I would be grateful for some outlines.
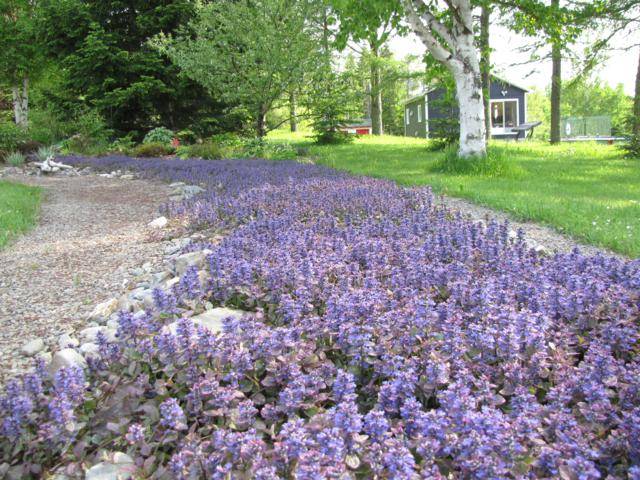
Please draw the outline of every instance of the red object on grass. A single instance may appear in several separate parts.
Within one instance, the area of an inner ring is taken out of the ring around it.
[[[180,146],[180,140],[177,138],[173,138],[171,142],[172,146],[175,148],[176,148]]]

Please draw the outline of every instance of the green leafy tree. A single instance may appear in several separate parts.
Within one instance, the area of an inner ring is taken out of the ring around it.
[[[154,44],[163,52],[188,76],[207,89],[213,95],[228,103],[245,107],[254,121],[256,135],[263,137],[268,131],[266,116],[272,109],[278,108],[288,92],[301,83],[304,74],[314,67],[314,60],[317,47],[309,31],[307,19],[312,12],[310,3],[296,0],[222,0],[199,6],[194,20],[176,36],[159,36]]]
[[[27,0],[0,0],[0,66],[0,84],[11,88],[15,124],[27,128],[29,117],[29,82],[40,70],[43,60],[41,54],[41,47],[38,41],[36,25],[36,2]]]
[[[386,0],[370,0],[365,2],[356,0],[332,0],[331,3],[337,16],[340,28],[337,38],[337,46],[344,50],[349,40],[366,43],[368,49],[370,76],[370,85],[369,89],[372,126],[373,134],[380,135],[384,133],[383,112],[383,101],[384,83],[382,77],[382,71],[384,67],[383,49],[391,34],[399,28],[402,17],[402,10],[399,3]]]
[[[203,134],[235,127],[234,117],[228,117],[226,105],[210,97],[204,88],[180,74],[180,70],[159,52],[148,45],[148,40],[161,32],[171,33],[194,17],[197,0],[128,0],[42,0],[39,28],[50,53],[63,68],[65,75],[58,90],[51,98],[61,112],[79,112],[95,108],[119,134],[134,132],[140,139],[148,131],[157,126],[166,126],[176,131],[185,128],[193,128]]]

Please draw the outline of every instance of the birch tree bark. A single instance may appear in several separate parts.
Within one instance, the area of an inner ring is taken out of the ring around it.
[[[470,0],[444,0],[451,18],[450,26],[438,19],[431,7],[422,0],[403,0],[407,18],[412,29],[421,40],[434,58],[444,64],[453,75],[456,85],[456,91],[459,109],[460,134],[458,156],[465,158],[486,156],[485,111],[483,97],[479,53],[475,43],[473,24],[472,6]]]
[[[480,33],[480,47],[481,57],[480,61],[482,80],[483,95],[485,110],[485,127],[487,140],[490,139],[491,126],[490,107],[491,64],[490,35],[490,27],[491,7],[487,6],[482,7],[480,22],[481,26]]]
[[[29,96],[28,98],[28,78],[24,77],[22,81],[22,85],[16,85],[12,88],[14,115],[15,123],[19,126],[26,128],[28,125]]]

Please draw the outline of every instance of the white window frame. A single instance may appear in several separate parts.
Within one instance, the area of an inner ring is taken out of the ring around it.
[[[417,122],[420,123],[422,122],[422,105],[419,103],[418,102],[417,109]]]
[[[504,103],[516,101],[516,126],[520,125],[520,119],[519,98],[502,98],[498,99],[490,99],[490,113],[492,110],[494,103],[503,103],[503,119],[504,117]],[[493,117],[491,120],[491,135],[497,135],[514,134],[515,132],[508,131],[506,127],[497,127],[497,128],[493,126]],[[503,123],[504,126],[504,120]]]
[[[405,111],[406,125],[410,125],[410,108],[406,106]]]
[[[425,95],[424,103],[425,107],[425,138],[429,138],[429,112],[428,101],[428,97],[429,96]]]

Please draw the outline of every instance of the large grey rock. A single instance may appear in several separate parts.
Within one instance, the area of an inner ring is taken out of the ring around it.
[[[209,330],[214,333],[218,333],[222,331],[223,327],[223,320],[230,317],[235,319],[239,319],[246,315],[253,315],[249,312],[223,307],[219,307],[208,310],[201,314],[191,317],[191,319],[195,326],[201,326]],[[178,323],[177,321],[165,326],[165,331],[167,330],[174,334],[176,334]]]
[[[118,309],[118,301],[115,297],[108,300],[97,305],[89,316],[89,320],[96,321],[100,323],[105,322],[109,317],[112,314]]]
[[[25,344],[21,349],[22,353],[26,356],[30,357],[35,355],[40,352],[45,348],[44,342],[41,338],[37,338]]]
[[[182,276],[190,266],[195,266],[198,268],[203,268],[206,263],[206,259],[209,254],[214,253],[210,250],[205,248],[205,250],[187,253],[179,256],[176,258],[175,269],[178,276]]]
[[[198,186],[194,185],[187,185],[183,187],[182,188],[182,193],[185,198],[190,198],[205,191],[204,189]]]
[[[85,480],[123,480],[131,478],[135,478],[136,470],[137,470],[133,459],[124,453],[117,452],[113,455],[113,459],[109,461],[101,462],[93,466],[85,472]]]
[[[53,356],[52,361],[49,367],[50,372],[53,374],[62,368],[68,367],[76,365],[86,369],[87,363],[80,353],[70,347],[56,352]]]

